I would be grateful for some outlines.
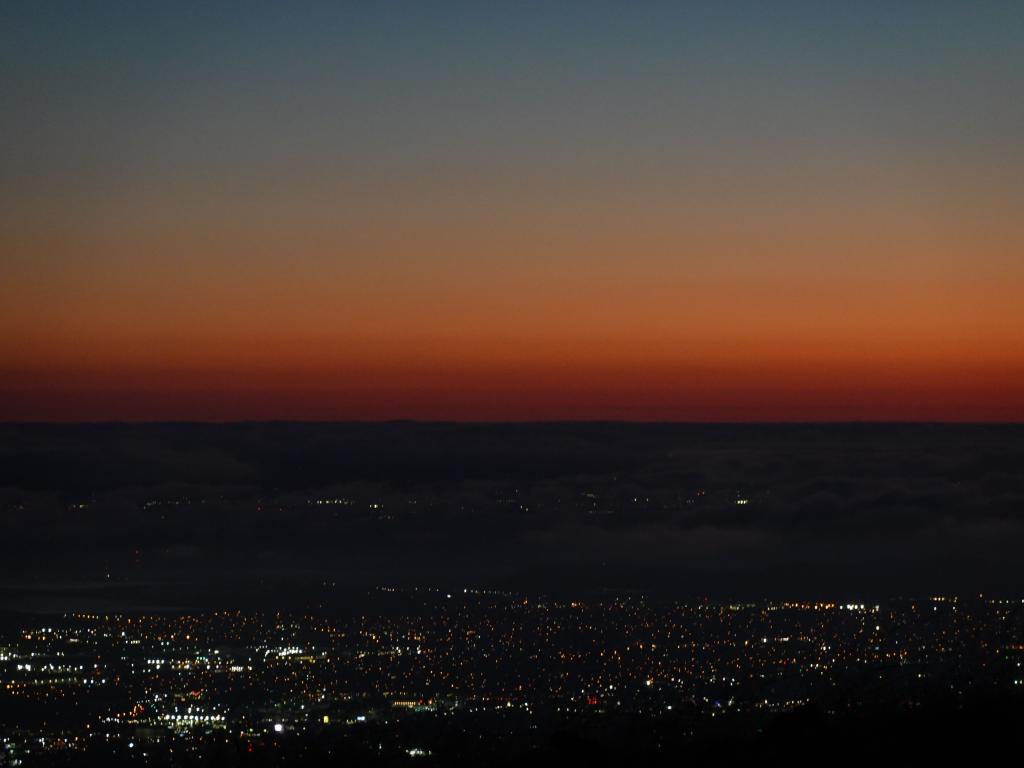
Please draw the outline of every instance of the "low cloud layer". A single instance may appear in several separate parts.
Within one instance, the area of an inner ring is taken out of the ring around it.
[[[1005,426],[921,425],[628,425],[622,424],[470,425],[394,423],[390,424],[307,424],[0,426],[0,505],[8,533],[0,544],[0,582],[7,590],[49,584],[172,585],[190,595],[198,584],[227,602],[239,589],[255,593],[287,585],[290,594],[308,598],[310,585],[352,587],[395,585],[496,587],[550,592],[631,589],[682,596],[879,596],[941,591],[1024,594],[1024,428]]]

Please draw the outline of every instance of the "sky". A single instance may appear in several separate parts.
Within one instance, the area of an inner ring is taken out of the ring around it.
[[[1024,6],[1016,2],[616,3],[3,3],[0,14],[0,419],[20,421],[306,419],[625,420],[1024,420]]]

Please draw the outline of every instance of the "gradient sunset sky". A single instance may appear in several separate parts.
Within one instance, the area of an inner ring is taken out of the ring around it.
[[[575,2],[194,3],[7,2],[0,12],[0,420],[345,419],[1024,420],[1024,2]]]

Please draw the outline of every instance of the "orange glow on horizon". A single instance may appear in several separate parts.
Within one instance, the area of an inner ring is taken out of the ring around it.
[[[574,9],[419,9],[437,23],[409,24],[394,10],[307,17],[271,7],[247,39],[228,14],[202,25],[186,13],[179,26],[93,10],[71,27],[26,3],[24,47],[8,46],[16,107],[8,110],[0,214],[0,420],[197,419],[831,419],[1024,420],[1024,175],[1016,94],[1022,74],[1016,10],[971,9],[968,25],[955,13],[926,35],[916,9],[872,8],[810,14],[801,9],[670,8],[582,20]],[[312,35],[276,35],[292,24]]]

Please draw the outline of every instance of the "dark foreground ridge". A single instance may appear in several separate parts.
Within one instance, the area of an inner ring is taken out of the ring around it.
[[[1024,707],[1024,601],[946,596],[867,603],[665,601],[632,595],[579,601],[493,591],[379,590],[369,593],[348,613],[77,614],[45,617],[9,614],[0,641],[0,766],[92,765],[227,766],[362,764],[372,765],[725,764],[910,759],[943,755],[974,759],[1012,745]]]

